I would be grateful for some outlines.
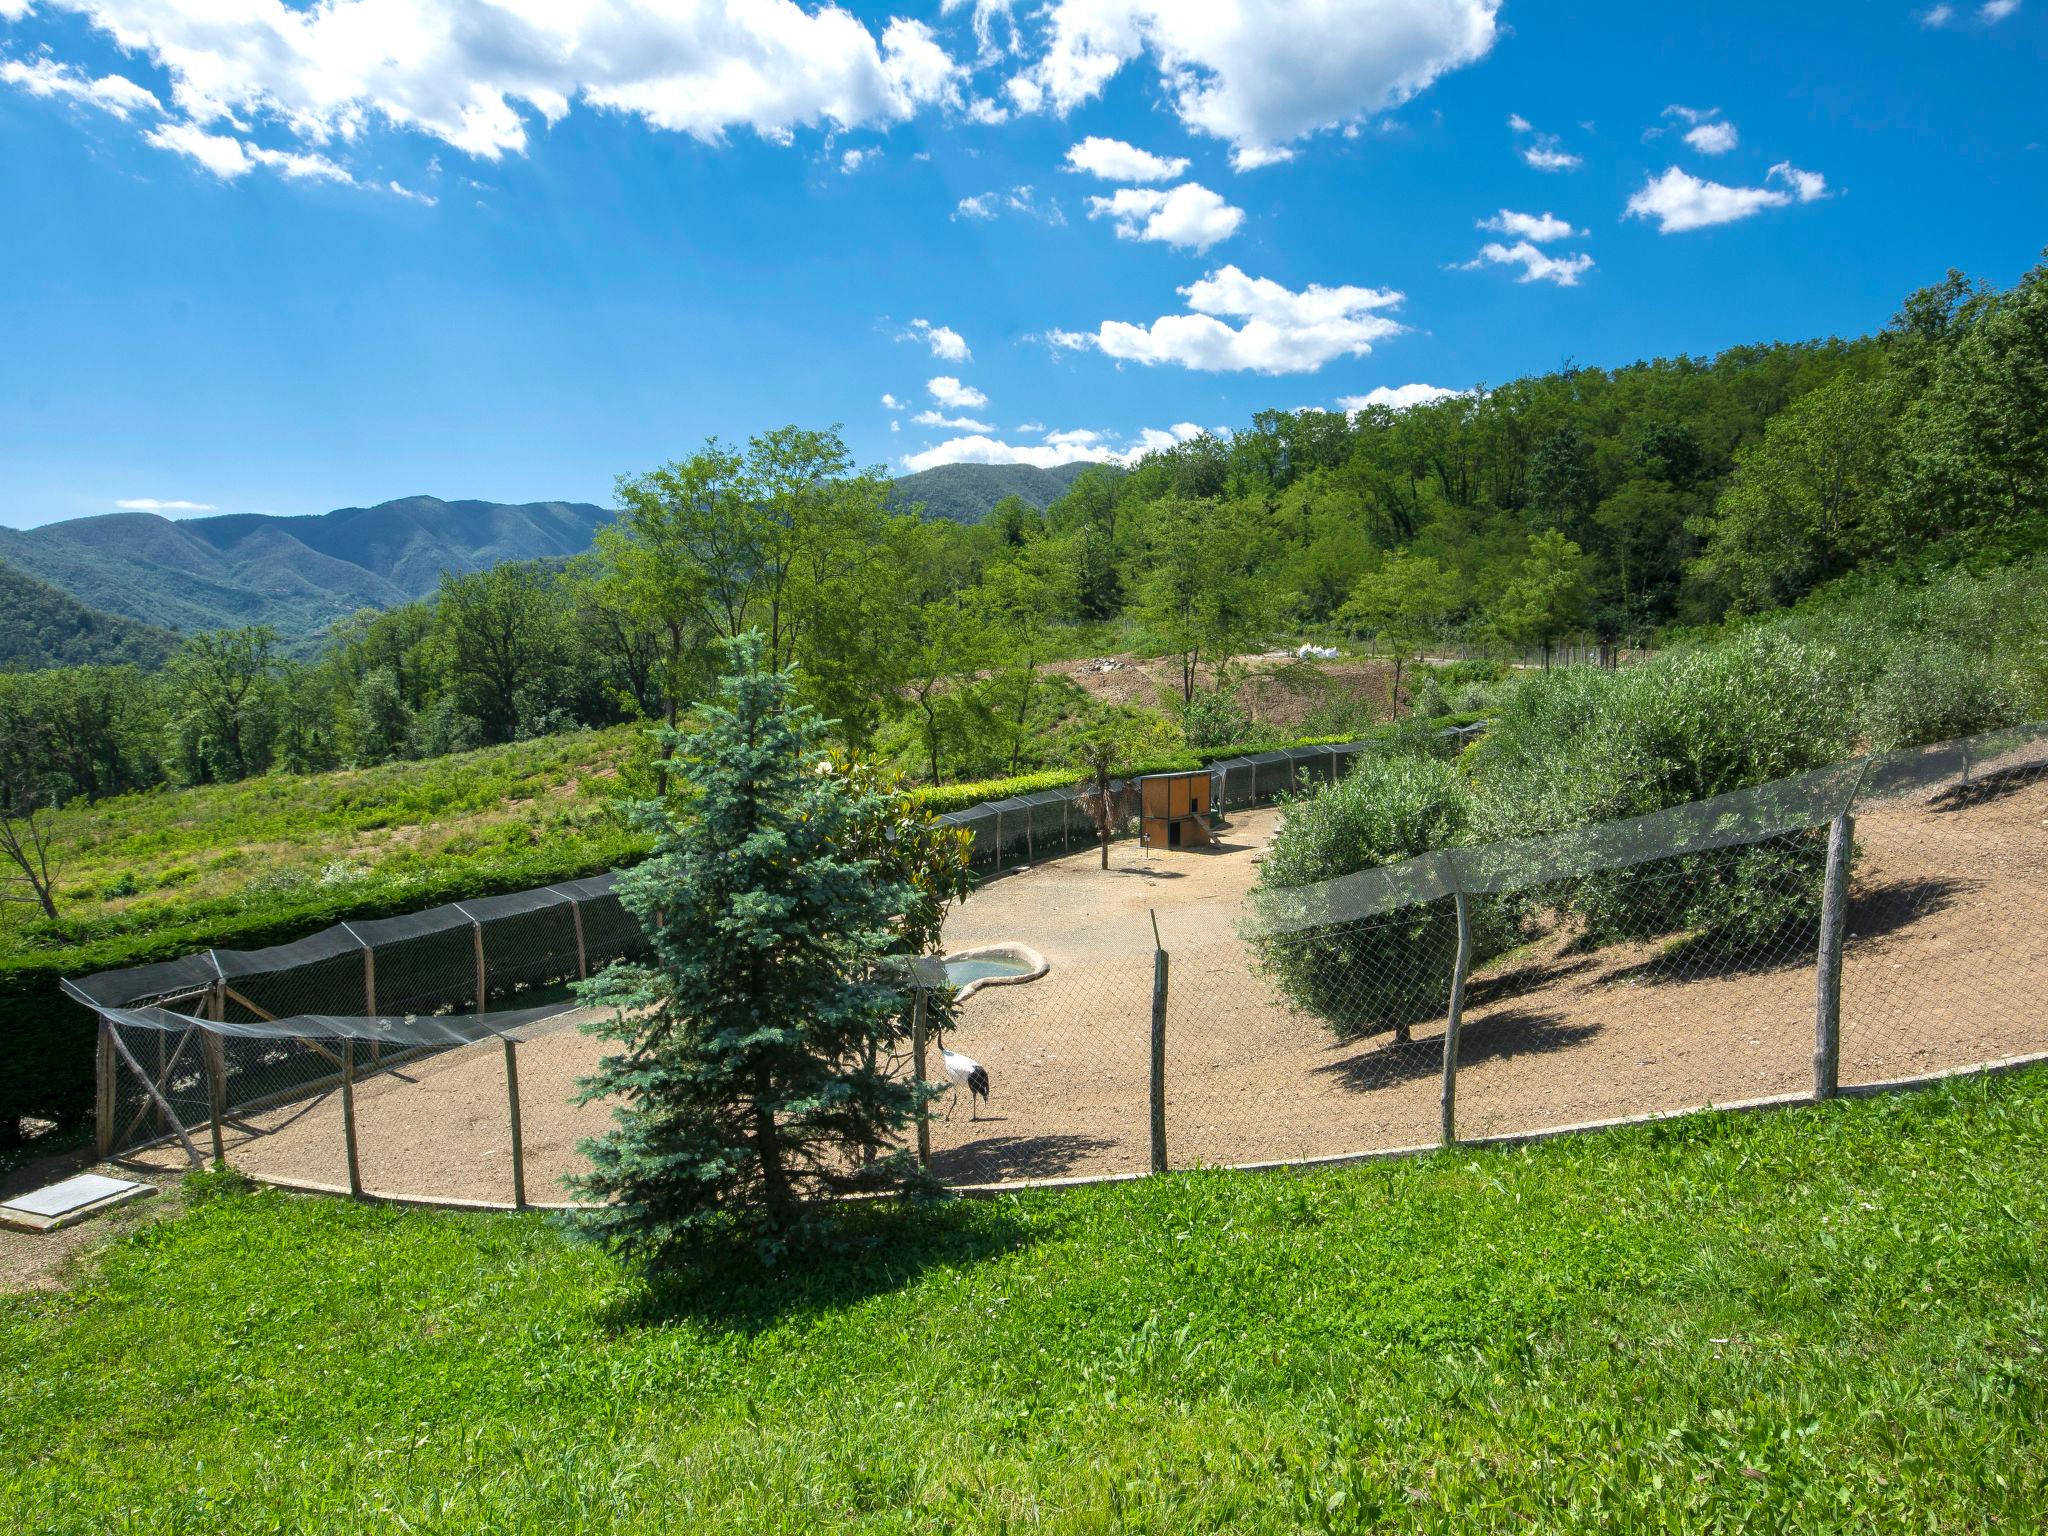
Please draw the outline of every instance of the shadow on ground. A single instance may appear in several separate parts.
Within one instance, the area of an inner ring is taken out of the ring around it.
[[[1567,1023],[1561,1014],[1523,1009],[1506,1009],[1479,1017],[1467,1016],[1460,1032],[1459,1065],[1467,1067],[1486,1061],[1567,1050],[1585,1042],[1602,1028],[1597,1022]],[[1333,1078],[1348,1091],[1363,1093],[1441,1075],[1443,1052],[1441,1029],[1405,1042],[1382,1036],[1351,1048],[1345,1056],[1312,1069],[1319,1075]]]
[[[1072,1172],[1085,1158],[1117,1146],[1114,1140],[1079,1134],[1052,1134],[1035,1136],[995,1136],[933,1154],[932,1173],[947,1183],[992,1182],[1019,1179],[1056,1177]]]
[[[705,1245],[649,1275],[644,1286],[602,1311],[603,1322],[617,1332],[690,1323],[723,1332],[756,1334],[792,1321],[829,1314],[916,1283],[928,1271],[960,1270],[1016,1252],[1056,1230],[1060,1217],[1056,1209],[1041,1210],[1028,1222],[1011,1202],[940,1199],[917,1201],[875,1201],[835,1213],[835,1231],[813,1247],[765,1261],[753,1247],[736,1243]]]

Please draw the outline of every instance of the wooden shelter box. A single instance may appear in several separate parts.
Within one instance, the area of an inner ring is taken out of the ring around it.
[[[1163,850],[1214,845],[1216,840],[1211,827],[1211,776],[1207,770],[1147,775],[1139,778],[1141,841],[1146,848]]]

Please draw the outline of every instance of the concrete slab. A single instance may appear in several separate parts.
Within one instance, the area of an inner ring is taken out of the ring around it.
[[[94,1174],[83,1174],[0,1203],[0,1226],[29,1231],[50,1231],[76,1224],[117,1206],[156,1194],[153,1185]]]

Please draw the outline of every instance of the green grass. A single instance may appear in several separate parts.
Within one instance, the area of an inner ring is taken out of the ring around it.
[[[1158,1531],[2039,1531],[2048,1515],[2048,1073],[2036,1072],[1902,1097],[1743,1117],[1709,1117],[1531,1147],[1289,1177],[1207,1173],[870,1217],[873,1247],[777,1276],[714,1267],[651,1295],[603,1254],[566,1242],[546,1219],[428,1214],[266,1194],[214,1197],[114,1245],[67,1294],[0,1301],[0,1507],[34,1531]]]

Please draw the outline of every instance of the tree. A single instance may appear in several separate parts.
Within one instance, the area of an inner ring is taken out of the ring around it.
[[[1883,388],[1844,376],[1800,399],[1770,421],[1761,440],[1738,453],[1736,478],[1719,499],[1710,526],[1707,561],[1741,608],[1756,610],[1788,603],[1847,570],[1887,542],[1885,499],[1894,461],[1897,432],[1893,409]]]
[[[196,781],[241,779],[269,768],[275,722],[273,707],[277,681],[276,634],[269,627],[257,626],[199,634],[188,639],[167,665],[167,680],[177,713],[178,743],[186,775]]]
[[[507,563],[464,575],[443,573],[437,604],[437,623],[446,639],[450,655],[450,680],[468,713],[479,722],[485,742],[509,742],[520,736],[523,712],[532,713],[535,700],[549,693],[566,647],[566,628],[555,585],[547,572],[535,565]]]
[[[1395,665],[1390,702],[1392,713],[1398,718],[1402,668],[1428,640],[1435,638],[1459,605],[1460,597],[1457,579],[1430,556],[1403,553],[1389,556],[1357,582],[1336,618],[1355,632],[1370,630],[1391,655]]]
[[[1271,596],[1259,573],[1254,532],[1234,510],[1172,499],[1154,508],[1155,560],[1141,590],[1138,614],[1156,643],[1178,658],[1183,703],[1193,700],[1200,661],[1206,656],[1221,660],[1253,636],[1266,619]]]
[[[1099,835],[1101,868],[1109,868],[1109,849],[1116,825],[1110,782],[1125,773],[1147,743],[1146,723],[1129,707],[1098,707],[1067,728],[1063,743],[1068,760],[1088,775],[1087,805]]]
[[[1581,624],[1590,592],[1583,553],[1577,545],[1554,529],[1533,536],[1519,570],[1503,594],[1495,616],[1496,625],[1507,638],[1520,644],[1541,645],[1547,669],[1552,645]]]
[[[1066,541],[1033,536],[1014,547],[1008,558],[992,562],[984,571],[979,586],[968,595],[968,606],[985,625],[990,649],[1004,660],[992,682],[1001,699],[1004,724],[1008,734],[1008,772],[1019,773],[1043,654],[1052,638],[1054,621],[1074,606],[1076,570]]]
[[[55,900],[56,867],[53,856],[53,830],[44,806],[49,802],[48,790],[10,751],[0,784],[0,871],[0,904],[17,902],[36,905],[44,917],[54,920],[59,916]]]
[[[613,1131],[583,1147],[593,1166],[573,1187],[595,1204],[579,1218],[589,1233],[639,1258],[656,1262],[694,1239],[725,1233],[755,1239],[766,1258],[830,1225],[829,1197],[853,1190],[918,1189],[923,1175],[898,1141],[919,1105],[920,1086],[882,1067],[904,1032],[900,987],[888,981],[886,959],[901,944],[890,921],[914,899],[909,886],[844,848],[877,809],[874,789],[821,769],[823,724],[812,710],[791,704],[791,676],[766,666],[764,639],[750,634],[723,647],[728,670],[699,730],[687,736],[663,729],[671,770],[694,790],[686,817],[665,798],[639,803],[634,814],[656,836],[653,856],[619,878],[619,897],[644,928],[651,955],[645,963],[617,965],[581,987],[582,1001],[610,1011],[594,1032],[621,1045],[582,1086],[584,1100],[618,1098]]]
[[[377,764],[410,755],[414,719],[401,694],[395,676],[389,668],[379,667],[366,674],[356,689],[349,722],[354,761],[359,765]]]

